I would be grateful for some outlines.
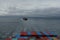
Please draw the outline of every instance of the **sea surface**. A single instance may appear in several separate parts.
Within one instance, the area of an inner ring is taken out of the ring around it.
[[[10,20],[10,19],[7,19],[7,20],[0,20],[0,33],[4,34],[5,33],[9,34],[9,35],[13,35],[14,33],[20,33],[21,31],[26,31],[29,32],[29,31],[43,31],[44,33],[45,31],[50,31],[50,32],[52,31],[52,32],[56,32],[56,34],[59,34],[60,35],[60,19],[51,19],[51,18],[50,19],[47,18],[47,19],[41,19],[41,18],[28,18],[28,20],[26,21],[21,18],[19,18],[19,19],[17,18],[16,20],[14,19],[13,21],[12,19]],[[10,20],[10,21],[9,21]]]

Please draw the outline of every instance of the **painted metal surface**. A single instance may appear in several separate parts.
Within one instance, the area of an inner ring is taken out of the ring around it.
[[[15,35],[15,38],[6,38],[6,40],[29,40],[33,38],[34,36],[36,39],[37,40],[59,40],[57,38],[57,34],[56,34],[53,32],[20,32],[20,33]]]

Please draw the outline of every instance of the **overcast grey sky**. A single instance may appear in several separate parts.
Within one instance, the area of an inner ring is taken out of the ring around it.
[[[36,14],[39,15],[40,14],[41,15],[42,14],[42,15],[47,15],[47,14],[50,14],[50,12],[45,14],[45,12],[41,13],[40,12],[38,14],[37,13],[32,13],[36,11],[36,9],[40,9],[40,11],[42,10],[42,11],[44,11],[44,9],[46,9],[46,8],[49,9],[51,11],[52,9],[49,8],[60,8],[60,5],[59,4],[60,4],[60,0],[0,0],[0,15],[32,15],[32,14]],[[54,12],[56,11],[56,9],[55,10]],[[58,10],[58,9],[57,9]],[[60,10],[59,10],[60,11]],[[52,14],[52,13],[51,14]]]

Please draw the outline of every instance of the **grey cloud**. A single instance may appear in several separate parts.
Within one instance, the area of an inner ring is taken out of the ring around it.
[[[39,9],[35,9],[29,10],[19,9],[15,7],[11,7],[7,10],[10,10],[7,12],[9,13],[5,15],[20,15],[33,16],[40,16],[45,17],[56,16],[60,16],[60,8],[53,8],[55,7],[51,8]]]
[[[0,8],[5,9],[1,11],[0,10],[0,14],[4,15],[26,15],[35,16],[33,15],[38,16],[38,15],[41,16],[41,15],[44,16],[42,15],[49,16],[47,15],[51,16],[49,15],[53,16],[51,15],[55,16],[59,14],[60,14],[59,11],[60,11],[60,7],[59,2],[60,4],[59,0],[0,0]],[[59,10],[58,8],[54,8],[55,7],[59,7]],[[41,8],[44,9],[44,10],[41,10]],[[49,8],[52,7],[53,7],[53,8]],[[3,13],[5,12],[5,14]],[[12,7],[11,8],[11,6],[12,6]],[[45,9],[45,8],[46,8],[47,9]],[[5,11],[4,11],[4,10],[5,10]]]

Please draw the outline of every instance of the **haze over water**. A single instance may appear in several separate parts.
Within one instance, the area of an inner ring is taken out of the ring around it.
[[[55,19],[49,18],[51,19],[47,18],[47,20],[45,17],[45,19],[33,17],[27,19],[29,20],[25,21],[21,19],[23,18],[16,17],[18,18],[9,17],[3,18],[5,17],[1,18],[0,19],[1,19],[0,22],[0,32],[3,32],[1,33],[6,32],[7,32],[11,33],[13,30],[13,33],[18,33],[24,30],[25,31],[53,31],[57,33],[58,34],[60,34],[60,30],[59,32],[60,28],[60,19],[57,19],[53,18]]]

